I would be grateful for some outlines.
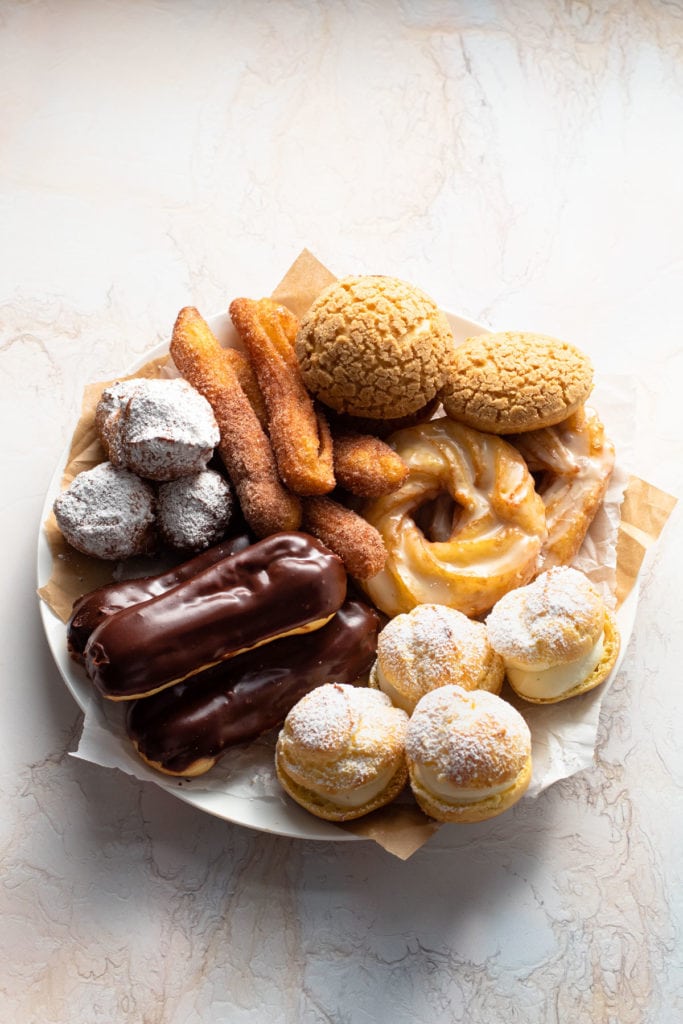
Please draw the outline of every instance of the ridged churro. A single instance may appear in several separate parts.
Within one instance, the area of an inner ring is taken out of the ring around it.
[[[225,348],[223,358],[231,364],[242,388],[250,402],[262,427],[267,431],[268,417],[264,401],[254,371],[248,358],[245,354],[234,348]]]
[[[364,434],[338,427],[334,423],[332,427],[333,441],[334,471],[338,485],[356,496],[368,498],[377,497],[390,493],[403,483],[408,473],[408,468],[398,454],[387,444],[379,438],[369,434]]]
[[[300,526],[301,508],[299,500],[284,487],[279,477],[272,448],[244,391],[240,385],[233,363],[224,357],[224,351],[195,307],[185,307],[179,313],[174,326],[170,350],[173,359],[181,375],[208,400],[213,409],[220,432],[219,452],[237,493],[245,520],[257,536],[264,537],[276,532],[296,529]]]
[[[304,502],[303,511],[304,528],[316,537],[342,559],[348,573],[358,579],[364,580],[374,576],[383,569],[388,554],[378,531],[357,513],[328,497],[311,497]]]
[[[329,493],[335,486],[331,436],[325,416],[315,406],[304,384],[294,348],[298,320],[287,308],[269,299],[254,300],[246,298],[237,298],[231,302],[229,309],[230,316],[247,351],[267,409],[269,434],[281,478],[291,490],[300,495],[319,495]]]

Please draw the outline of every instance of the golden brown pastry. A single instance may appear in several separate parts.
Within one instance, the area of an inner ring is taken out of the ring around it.
[[[247,396],[241,386],[233,363],[224,357],[224,351],[195,307],[185,307],[179,313],[174,326],[170,352],[179,372],[210,402],[220,431],[219,452],[236,491],[245,520],[257,536],[264,537],[277,532],[297,529],[301,522],[301,506],[298,498],[287,491],[280,479],[271,445]]]
[[[268,299],[235,298],[230,304],[229,313],[247,352],[265,402],[268,416],[268,430],[281,478],[291,490],[300,495],[322,495],[330,492],[335,486],[331,436],[325,415],[316,407],[304,384],[293,345],[299,321],[285,306]]]
[[[517,451],[501,438],[475,431],[445,417],[393,434],[388,440],[410,469],[406,481],[397,490],[363,506],[363,515],[379,532],[389,553],[383,570],[363,584],[375,605],[391,617],[423,603],[436,603],[451,606],[472,617],[487,612],[506,591],[529,581],[536,571],[536,563],[546,532],[544,508],[526,464]]]
[[[615,459],[614,445],[606,438],[602,422],[593,410],[582,406],[569,418],[556,426],[507,437],[522,455],[536,479],[536,488],[544,503],[548,535],[542,546],[539,562],[539,571],[570,562],[578,551],[603,500],[611,477]]]
[[[420,807],[431,817],[444,822],[476,822],[498,815],[518,801],[527,789],[532,773],[530,732],[522,716],[511,705],[494,694],[482,690],[468,692],[454,684],[434,690],[422,697],[410,719],[406,741],[406,754],[412,791]]]
[[[410,284],[388,276],[355,276],[342,279],[325,289],[303,317],[296,340],[296,351],[306,385],[314,396],[339,413],[376,419],[394,418],[414,413],[433,399],[445,382],[454,344],[447,318],[424,292]]]
[[[408,469],[393,449],[378,437],[371,434],[354,432],[333,423],[332,428],[335,477],[339,486],[351,494],[365,498],[379,497],[394,490],[403,483],[408,473]]]
[[[406,713],[394,707],[385,695],[375,690],[343,684],[333,683],[318,687],[299,701],[287,716],[277,742],[275,762],[278,779],[285,790],[297,803],[318,817],[334,821],[346,821],[360,817],[388,803],[401,791],[407,780],[404,747],[408,718]]]
[[[504,671],[502,660],[490,645],[484,624],[471,619],[455,609],[440,605],[424,604],[407,613],[396,616],[382,630],[378,639],[377,657],[370,676],[370,685],[383,691],[396,706],[411,714],[420,698],[426,693],[441,686],[455,684],[466,690],[483,689],[498,694],[502,686]]]
[[[381,536],[375,528],[356,512],[331,498],[325,496],[303,499],[303,528],[315,536],[341,558],[348,573],[360,581],[376,575],[383,567],[387,558],[387,552]]]
[[[593,387],[593,371],[589,359],[573,345],[547,336],[523,332],[506,332],[472,337],[456,348],[448,380],[441,394],[445,411],[454,419],[476,429],[497,434],[505,434],[537,429],[555,424],[567,418],[585,401]]]
[[[556,703],[592,689],[604,681],[616,662],[620,640],[615,618],[605,605],[600,595],[584,574],[570,567],[556,567],[541,574],[531,584],[506,594],[494,607],[486,621],[490,643],[503,659],[507,678],[511,686],[519,696],[532,703]]]

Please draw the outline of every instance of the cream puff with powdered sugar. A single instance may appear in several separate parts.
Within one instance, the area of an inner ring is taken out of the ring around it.
[[[316,816],[330,821],[345,821],[360,817],[390,802],[405,786],[407,779],[404,744],[409,719],[405,712],[392,706],[387,696],[375,690],[344,684],[333,683],[320,686],[302,698],[288,714],[277,741],[275,762],[278,779],[285,790],[297,803]]]
[[[411,788],[419,805],[426,814],[440,821],[464,823],[481,821],[502,813],[518,801],[527,789],[532,774],[531,739],[527,724],[516,709],[499,697],[486,691],[466,691],[456,685],[447,685],[427,693],[418,703],[409,722],[406,740],[406,754]]]
[[[456,684],[467,690],[483,689],[495,693],[500,693],[504,675],[503,661],[490,645],[484,624],[471,619],[454,608],[436,604],[423,604],[390,620],[378,637],[377,658],[370,675],[370,685],[386,693],[394,705],[411,714],[420,698],[426,693],[443,685]]]
[[[584,574],[569,567],[564,566],[551,569],[540,575],[530,584],[508,593],[493,608],[485,623],[491,645],[503,658],[507,678],[513,690],[524,700],[534,703],[557,703],[592,689],[604,681],[616,662],[620,643],[619,631],[614,616],[605,605],[599,593]]]

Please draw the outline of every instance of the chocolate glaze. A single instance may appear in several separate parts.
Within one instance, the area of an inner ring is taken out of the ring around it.
[[[70,654],[77,662],[82,663],[84,650],[91,634],[105,618],[125,608],[151,599],[169,590],[226,557],[246,548],[253,541],[244,533],[213,546],[195,557],[163,573],[140,578],[127,580],[102,586],[78,598],[74,603],[71,616],[67,625],[67,646]]]
[[[341,560],[314,538],[301,532],[274,534],[213,565],[153,599],[122,610],[104,620],[92,634],[85,648],[85,668],[101,694],[111,699],[131,699],[153,693],[226,658],[314,622],[331,617],[346,597],[346,575]]]
[[[216,759],[230,746],[254,739],[262,733],[281,724],[293,705],[312,689],[327,682],[353,682],[369,670],[376,652],[379,617],[368,605],[356,600],[348,600],[326,626],[303,636],[283,638],[233,658],[199,674],[190,681],[176,684],[153,696],[134,702],[128,706],[126,725],[128,734],[144,757],[167,771],[182,774],[199,760]]]

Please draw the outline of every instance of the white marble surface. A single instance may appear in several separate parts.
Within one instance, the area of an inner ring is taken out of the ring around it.
[[[248,831],[202,814],[154,788],[70,758],[81,720],[42,639],[34,587],[35,547],[44,492],[89,381],[117,374],[168,333],[179,306],[192,303],[208,313],[222,309],[232,295],[268,292],[304,245],[338,273],[382,271],[420,283],[445,306],[500,327],[524,327],[569,338],[590,352],[598,370],[638,376],[636,472],[670,493],[683,495],[681,282],[683,275],[683,5],[675,0],[387,2],[68,2],[6,0],[0,7],[0,77],[3,112],[0,175],[3,257],[0,266],[0,357],[3,487],[2,791],[0,1019],[45,1024],[383,1021],[671,1024],[683,1017],[680,748],[683,550],[676,510],[644,572],[638,619],[623,668],[604,702],[595,766],[487,824],[444,828],[410,860],[401,863],[371,843],[303,843]]]

